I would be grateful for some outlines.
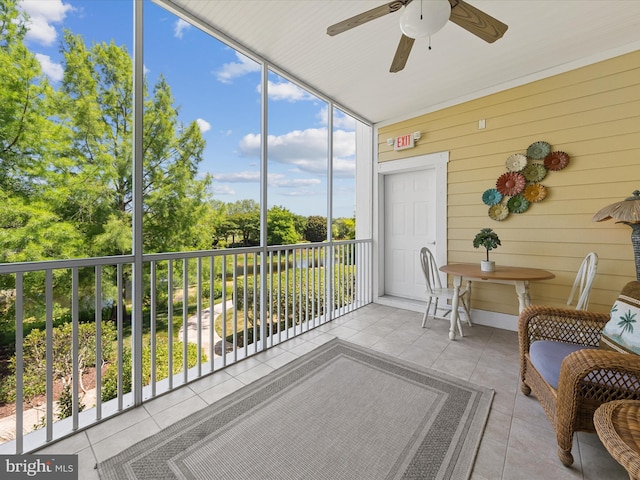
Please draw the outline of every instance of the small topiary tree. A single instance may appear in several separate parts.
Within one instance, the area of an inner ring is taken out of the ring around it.
[[[489,228],[483,228],[475,237],[473,241],[473,247],[478,248],[481,246],[486,249],[486,261],[489,262],[489,251],[496,248],[501,245],[500,240],[496,232]]]

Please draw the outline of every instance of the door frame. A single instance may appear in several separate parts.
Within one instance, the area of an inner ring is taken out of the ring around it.
[[[436,243],[438,247],[434,255],[438,264],[445,264],[447,259],[447,167],[449,160],[449,152],[445,151],[396,160],[378,163],[376,179],[373,183],[373,272],[377,272],[373,277],[374,302],[407,308],[419,311],[424,306],[411,299],[393,298],[385,297],[385,270],[384,266],[385,244],[384,234],[385,230],[385,175],[430,169],[434,169],[436,176]]]

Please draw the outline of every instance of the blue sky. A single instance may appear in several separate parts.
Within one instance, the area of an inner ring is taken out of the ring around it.
[[[227,203],[247,198],[259,201],[260,115],[260,72],[258,64],[147,0],[144,5],[145,11],[144,64],[149,85],[153,85],[161,73],[171,87],[182,123],[197,122],[207,143],[201,170],[214,176],[213,197]],[[269,95],[269,206],[281,205],[300,215],[326,215],[326,184],[327,104],[275,74],[270,72],[268,89]],[[63,29],[82,35],[89,47],[93,42],[112,41],[132,51],[132,26],[133,8],[131,0],[23,0],[19,6],[32,17],[26,42],[55,86],[62,77],[61,56],[59,52]],[[355,120],[339,112],[334,121],[334,217],[351,217],[355,212]]]

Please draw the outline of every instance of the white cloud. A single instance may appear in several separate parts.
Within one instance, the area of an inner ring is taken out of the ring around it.
[[[268,174],[268,185],[273,186],[287,188],[293,188],[308,187],[321,184],[321,180],[317,178],[292,178],[283,174]]]
[[[268,95],[271,100],[283,100],[291,102],[310,100],[316,100],[316,98],[305,90],[290,82],[283,82],[275,83],[271,81],[268,81]],[[256,89],[260,94],[261,90],[261,85],[258,85]]]
[[[235,190],[230,187],[231,186],[215,183],[214,181],[213,186],[213,191],[214,195],[235,195]]]
[[[333,125],[334,129],[337,128],[349,131],[355,131],[356,125],[356,119],[338,109],[335,109],[334,112]],[[321,125],[328,125],[328,106],[324,105],[317,115],[318,120]]]
[[[334,157],[342,158],[355,157],[355,131],[334,130],[333,137],[333,143]]]
[[[333,124],[334,128],[338,128],[352,132],[354,132],[356,128],[356,119],[349,115],[347,115],[343,112],[336,110],[336,114],[334,116]]]
[[[200,129],[201,133],[205,133],[211,129],[211,127],[210,123],[203,119],[199,118],[195,120]]]
[[[28,14],[30,18],[27,27],[28,27],[27,40],[42,44],[48,46],[54,43],[57,37],[57,32],[55,28],[52,24],[62,22],[69,11],[73,11],[73,7],[69,4],[62,3],[62,0],[24,0],[19,3],[19,8]]]
[[[55,63],[51,61],[51,57],[47,55],[36,53],[35,56],[41,66],[43,73],[48,76],[51,80],[56,81],[62,81],[64,73],[63,67],[59,63]]]
[[[269,160],[292,166],[298,171],[318,175],[325,175],[327,167],[327,128],[296,130],[280,136],[268,136],[268,142]],[[337,176],[353,176],[355,171],[355,163],[353,159],[355,155],[355,133],[338,130],[334,132],[334,146],[333,174]],[[260,134],[248,134],[241,140],[239,148],[242,154],[251,157],[260,157]]]
[[[334,177],[338,177],[355,178],[355,164],[354,160],[350,160],[341,158],[334,157],[333,164],[333,173]]]
[[[192,25],[182,19],[178,19],[175,23],[174,28],[174,36],[177,38],[183,38],[183,32],[189,29],[193,26]]]
[[[232,83],[233,79],[240,77],[248,73],[259,72],[261,68],[259,64],[238,52],[234,52],[238,61],[224,64],[221,69],[215,72],[217,78],[221,83],[225,83],[227,84]]]
[[[232,183],[255,183],[260,181],[260,172],[256,171],[243,171],[245,172],[222,173],[213,175],[214,181]]]
[[[317,178],[293,178],[284,174],[272,173],[268,175],[268,185],[274,187],[291,188],[308,187],[320,184],[321,180]],[[260,180],[260,171],[244,171],[240,172],[214,174],[214,185],[216,182],[231,183],[258,183]]]
[[[270,165],[268,177],[268,187],[277,189],[277,193],[282,196],[307,198],[326,195],[326,190],[322,179],[327,173],[327,128],[296,130],[280,136],[268,136],[269,145],[268,152]],[[353,179],[355,175],[355,133],[336,129],[334,136],[333,176],[337,178]],[[259,184],[261,171],[257,168],[244,171],[214,174],[214,184],[219,190],[219,195],[232,190],[231,184]],[[260,134],[248,134],[240,141],[239,152],[246,157],[260,158]]]
[[[26,36],[27,41],[31,41],[37,43],[47,46],[52,45],[55,41],[57,37],[56,29],[51,25],[43,17],[31,17],[27,24],[28,26],[28,32]]]

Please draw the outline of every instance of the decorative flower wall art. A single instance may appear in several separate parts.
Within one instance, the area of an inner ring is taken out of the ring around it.
[[[511,213],[520,214],[528,210],[532,204],[545,200],[549,189],[540,183],[550,171],[558,171],[564,169],[569,164],[569,155],[561,151],[552,151],[550,143],[542,141],[536,141],[527,148],[526,154],[516,153],[508,157],[505,163],[507,171],[497,179],[495,187],[484,191],[482,195],[482,201],[489,206],[488,214],[493,220],[501,221],[507,218]]]
[[[507,205],[509,212],[516,213],[522,213],[529,208],[529,202],[520,194],[512,197],[508,200]]]
[[[522,154],[513,154],[507,159],[506,163],[506,167],[508,171],[513,172],[518,172],[524,169],[527,165],[527,157]]]
[[[551,146],[546,142],[542,141],[538,141],[533,143],[528,147],[527,152],[527,157],[531,159],[536,160],[544,159],[551,151]]]
[[[546,187],[538,183],[533,183],[528,185],[525,189],[523,194],[526,200],[532,203],[534,202],[538,202],[542,200],[546,197],[547,191]]]
[[[568,165],[569,161],[569,156],[564,152],[553,152],[546,157],[544,161],[544,166],[549,170],[557,171],[563,169]]]
[[[542,180],[546,176],[547,172],[546,168],[543,164],[537,163],[531,163],[526,166],[523,170],[523,175],[527,182],[538,182]]]
[[[503,196],[498,190],[494,189],[489,189],[484,192],[482,198],[484,203],[490,206],[500,203],[503,197]]]
[[[522,192],[526,184],[525,176],[516,172],[507,172],[499,177],[496,183],[496,188],[502,195],[507,196],[513,196],[518,194]]]

